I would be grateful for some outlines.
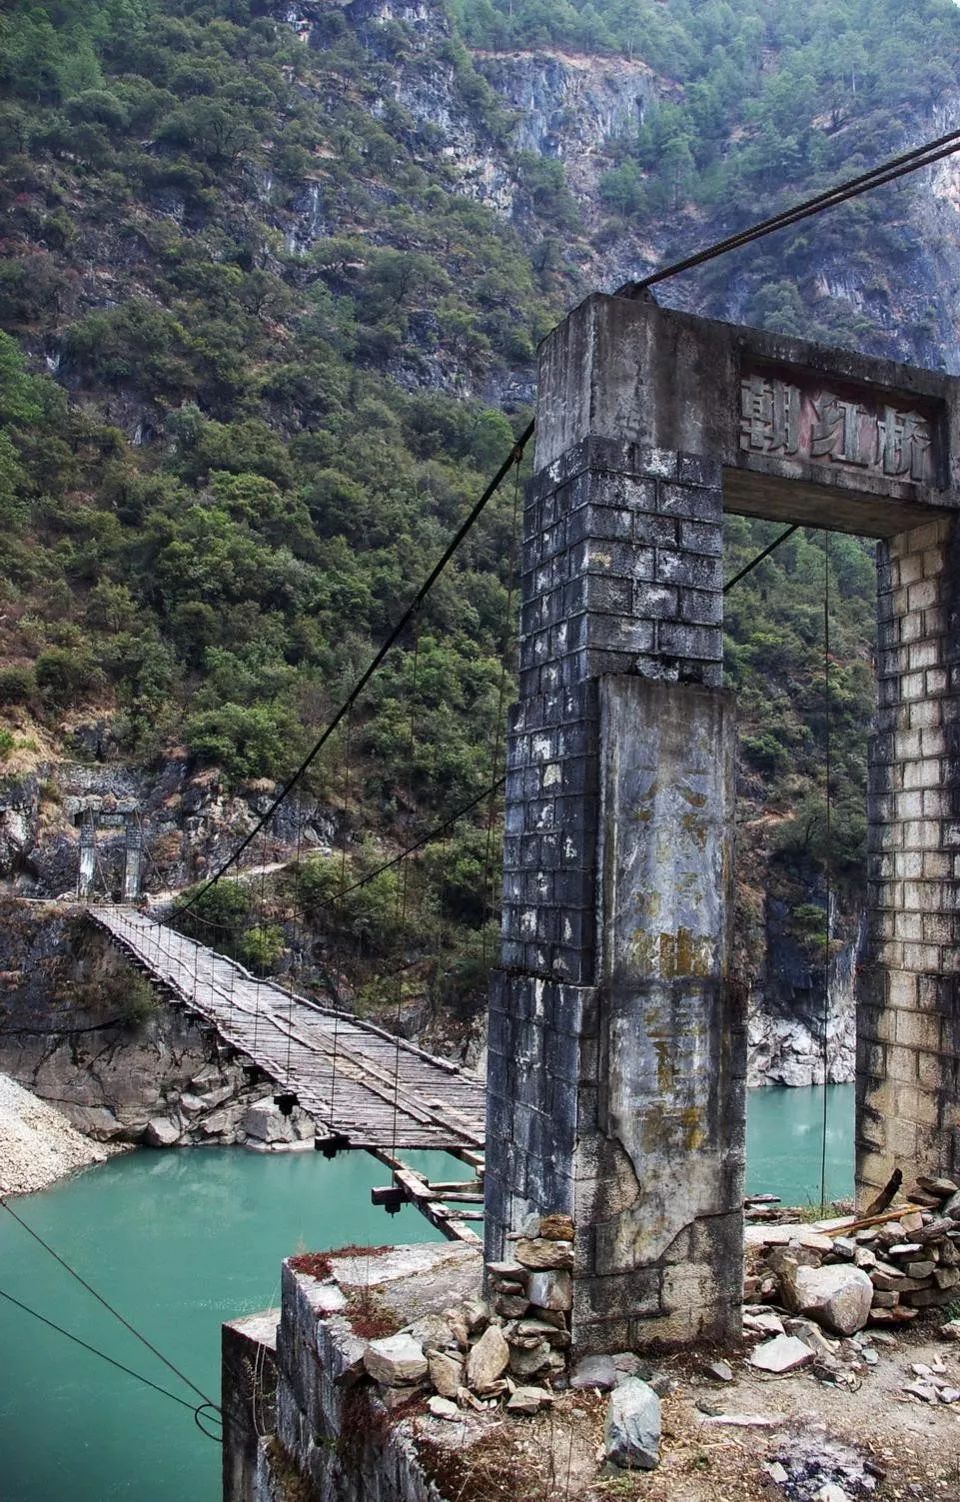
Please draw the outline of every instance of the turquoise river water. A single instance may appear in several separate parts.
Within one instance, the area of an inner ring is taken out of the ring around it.
[[[134,1153],[93,1168],[50,1190],[13,1202],[25,1219],[208,1394],[219,1397],[219,1327],[222,1322],[278,1303],[280,1261],[296,1249],[437,1239],[428,1224],[409,1207],[393,1220],[369,1203],[369,1188],[385,1181],[385,1171],[365,1154],[347,1154],[331,1162],[316,1154],[262,1156],[225,1148]],[[191,1413],[122,1374],[0,1299],[0,1502],[219,1502],[219,1446],[199,1434]],[[192,1401],[190,1393],[75,1283],[9,1216],[0,1213],[0,1288],[153,1381]],[[824,1095],[822,1089],[751,1091],[748,1122],[748,1190],[778,1192],[787,1203],[818,1200]],[[851,1193],[853,1087],[836,1085],[827,1089],[828,1198]],[[445,1179],[466,1172],[447,1157],[422,1155],[415,1165]]]

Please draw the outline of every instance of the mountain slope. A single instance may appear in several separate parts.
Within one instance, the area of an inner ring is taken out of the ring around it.
[[[7,538],[0,616],[0,752],[10,785],[78,744],[143,768],[179,746],[193,771],[214,766],[252,805],[294,766],[530,414],[536,342],[583,293],[621,282],[947,126],[955,118],[960,16],[948,0],[924,0],[905,15],[889,1],[717,4],[516,0],[291,0],[15,0],[0,19],[0,194],[6,222],[0,303],[0,512]],[[359,839],[405,840],[484,788],[494,769],[516,547],[513,493],[496,499],[354,719],[348,776],[342,742],[316,771],[308,790],[349,831],[360,870]],[[662,289],[663,300],[696,310],[958,370],[958,169],[946,163],[920,181],[875,195]],[[823,841],[822,548],[800,533],[729,597],[728,676],[740,695],[747,850],[778,844],[786,936],[810,964],[821,950]],[[835,872],[855,895],[862,856],[865,725],[870,711],[873,592],[871,551],[850,538],[832,544]],[[484,814],[425,879],[420,937],[449,921],[471,969],[489,913]],[[732,518],[728,531],[731,570],[769,540],[771,529]],[[386,920],[392,888],[374,918],[353,914],[351,938]],[[5,874],[28,882],[32,866],[13,843]],[[157,845],[151,881],[164,886],[175,870]]]

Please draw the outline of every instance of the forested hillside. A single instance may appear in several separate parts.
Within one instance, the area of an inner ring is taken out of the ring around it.
[[[561,0],[286,0],[12,0],[0,18],[0,197],[4,217],[0,333],[0,752],[9,780],[39,761],[74,754],[77,727],[107,723],[104,754],[147,767],[180,743],[198,767],[217,765],[235,786],[285,777],[531,415],[535,345],[567,308],[594,286],[608,287],[945,128],[956,118],[960,15],[950,0],[888,1]],[[957,369],[960,355],[953,300],[960,285],[956,170],[947,164],[664,288],[664,299],[701,311]],[[490,779],[515,560],[514,496],[506,486],[423,611],[416,634],[377,677],[352,728],[352,838],[405,839],[479,792]],[[729,598],[728,669],[743,717],[742,785],[750,814],[773,810],[781,844],[815,861],[822,852],[822,547],[800,533]],[[871,702],[872,551],[855,540],[831,546],[837,867],[855,885],[861,857],[864,729]],[[449,913],[478,930],[488,916],[476,893],[484,817],[450,854]],[[762,525],[730,522],[730,570],[771,535]],[[310,787],[321,800],[342,796],[342,759],[319,765]]]

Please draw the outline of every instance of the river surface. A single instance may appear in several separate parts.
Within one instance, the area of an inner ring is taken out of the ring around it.
[[[132,1153],[86,1171],[55,1188],[14,1201],[15,1209],[207,1394],[219,1396],[219,1327],[223,1321],[278,1304],[280,1260],[296,1250],[438,1239],[418,1213],[406,1207],[394,1220],[369,1204],[369,1188],[386,1180],[386,1171],[364,1154],[348,1154],[330,1162],[317,1153],[262,1156],[234,1148]],[[219,1447],[198,1432],[191,1412],[142,1386],[0,1299],[0,1502],[220,1502]],[[0,1288],[190,1403],[198,1400],[55,1263],[9,1216],[0,1211]],[[819,1200],[820,1142],[824,1097],[821,1089],[751,1091],[748,1134],[749,1192],[779,1192],[785,1201]],[[828,1090],[828,1198],[851,1193],[853,1086]],[[419,1155],[415,1165],[440,1178],[460,1177],[467,1171],[442,1155]]]

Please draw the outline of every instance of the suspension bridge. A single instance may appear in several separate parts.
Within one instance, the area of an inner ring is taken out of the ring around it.
[[[255,977],[242,966],[128,906],[91,906],[90,918],[154,985],[200,1018],[229,1049],[248,1061],[247,1067],[272,1082],[281,1110],[298,1104],[317,1124],[316,1147],[331,1154],[342,1148],[366,1149],[392,1170],[395,1182],[392,1190],[375,1191],[375,1199],[390,1210],[411,1199],[444,1234],[457,1239],[476,1240],[466,1221],[480,1217],[478,1209],[452,1210],[443,1200],[455,1197],[468,1205],[482,1200],[481,1185],[433,1185],[399,1156],[405,1149],[449,1152],[482,1175],[485,1107],[484,1081],[453,1063],[433,1056],[400,1036],[307,999],[273,981]]]

